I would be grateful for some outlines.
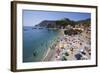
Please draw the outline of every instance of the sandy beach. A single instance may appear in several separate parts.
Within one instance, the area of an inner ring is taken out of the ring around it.
[[[90,37],[91,35],[90,30],[89,32],[87,28],[85,31],[85,28],[83,32],[82,30],[82,33],[75,35],[65,35],[62,33],[60,37],[59,35],[59,38],[56,43],[57,44],[52,45],[52,48],[49,48],[42,61],[60,61],[75,60],[87,60],[91,58],[91,38]],[[63,31],[62,29],[61,31]]]

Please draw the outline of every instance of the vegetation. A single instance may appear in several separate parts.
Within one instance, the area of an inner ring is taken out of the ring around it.
[[[75,26],[76,22],[71,20],[67,18],[63,18],[65,19],[57,20],[56,22],[57,26],[58,24],[59,26],[64,28],[68,25]]]
[[[88,27],[89,27],[91,23],[91,19],[89,17],[88,19],[75,22],[77,23],[75,24],[83,24],[83,26]]]
[[[82,31],[83,30],[79,30],[75,29],[76,30],[72,29],[68,29],[70,30],[66,30],[65,29],[64,34],[69,35],[74,35],[72,34],[76,35],[81,33]]]
[[[91,19],[89,18],[84,20],[74,21],[67,18],[63,18],[65,19],[55,20],[57,21],[51,21],[47,20],[43,21],[39,24],[39,26],[49,28],[66,28],[67,25],[69,25],[73,27],[76,25],[81,25],[81,24],[85,27],[89,27],[91,23]]]
[[[68,25],[70,25],[74,27],[75,25],[80,24],[81,24],[86,27],[89,27],[91,23],[90,18],[85,20],[75,21],[73,21],[67,18],[63,18],[65,19],[57,20],[56,22],[57,26],[58,24],[59,26],[64,28]]]

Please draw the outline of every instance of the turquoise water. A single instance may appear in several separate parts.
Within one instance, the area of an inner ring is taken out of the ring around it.
[[[58,34],[59,36],[59,31],[57,30],[49,29],[49,30],[46,28],[40,29],[38,28],[32,29],[32,27],[23,27],[23,62],[37,62],[41,61],[41,58],[42,60],[44,55],[48,49],[48,47],[50,47],[52,43],[56,40],[57,40]]]

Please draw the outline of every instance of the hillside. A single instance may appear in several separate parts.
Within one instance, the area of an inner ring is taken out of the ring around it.
[[[86,27],[90,26],[91,22],[91,19],[89,18],[84,20],[74,21],[67,18],[65,18],[63,19],[54,21],[52,20],[45,20],[38,24],[37,26],[49,28],[64,28],[68,25],[75,27],[73,26],[80,24],[81,24]]]

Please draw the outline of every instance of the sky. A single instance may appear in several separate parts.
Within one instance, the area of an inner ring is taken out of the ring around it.
[[[69,18],[71,20],[78,21],[79,20],[83,20],[89,18],[91,18],[91,14],[89,13],[84,13],[80,12],[82,13],[78,12],[64,12],[50,11],[41,11],[27,10],[23,10],[22,16],[23,18],[23,25],[26,26],[34,26],[45,20],[59,20],[65,18]]]

